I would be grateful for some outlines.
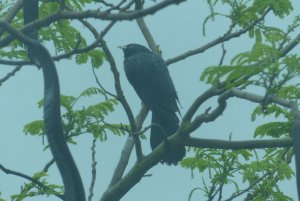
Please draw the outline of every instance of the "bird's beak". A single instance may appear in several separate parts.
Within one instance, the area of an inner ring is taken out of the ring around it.
[[[117,47],[123,50],[127,47],[125,46],[119,46]]]

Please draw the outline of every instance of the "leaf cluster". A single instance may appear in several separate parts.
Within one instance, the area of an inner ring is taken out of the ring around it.
[[[36,172],[32,178],[40,182],[40,185],[37,184],[32,182],[30,183],[25,183],[20,193],[11,195],[11,200],[14,201],[20,201],[34,197],[41,196],[46,196],[48,197],[52,195],[63,195],[64,191],[64,187],[59,185],[53,184],[49,184],[47,181],[47,177],[48,177],[47,173],[43,172]]]
[[[291,200],[291,198],[283,194],[278,186],[278,181],[289,179],[294,175],[293,171],[288,164],[292,155],[290,149],[267,149],[259,152],[247,150],[230,151],[211,149],[200,149],[198,148],[194,150],[195,152],[195,156],[186,158],[181,162],[181,166],[191,170],[193,178],[197,177],[195,172],[200,172],[202,187],[196,188],[202,191],[208,200],[214,200],[217,196],[225,197],[222,193],[226,189],[226,195],[232,199],[247,194],[252,196],[251,200]],[[195,189],[193,189],[190,194],[190,200]],[[230,195],[229,191],[233,193]]]
[[[109,131],[116,135],[123,135],[125,132],[122,125],[116,124],[110,124],[105,122],[105,119],[110,113],[114,111],[114,106],[119,102],[115,99],[105,99],[104,101],[79,108],[77,106],[78,102],[85,97],[91,97],[97,95],[103,96],[105,93],[103,90],[95,87],[91,87],[83,91],[78,97],[61,95],[61,107],[63,112],[62,116],[63,126],[64,131],[68,142],[75,143],[74,137],[87,133],[91,134],[96,138],[102,141],[107,139],[107,131]],[[44,124],[43,120],[36,120],[24,126],[24,130],[25,134],[36,135],[44,135]],[[38,104],[40,109],[43,105],[43,99]]]
[[[98,46],[93,47],[90,51],[76,53],[77,49],[82,49],[87,47],[87,39],[83,34],[82,27],[75,23],[70,20],[59,20],[47,26],[42,27],[39,31],[39,39],[42,43],[46,43],[53,47],[54,53],[56,55],[61,55],[68,54],[71,52],[76,55],[75,60],[77,64],[85,64],[90,58],[90,62],[93,67],[98,68],[102,65],[104,57],[104,53],[100,50]],[[11,60],[29,60],[25,46],[17,40],[13,40],[9,45],[2,49],[0,51],[1,58],[5,58]],[[41,1],[39,9],[39,19],[44,18],[52,14],[60,11],[60,3],[53,1]],[[89,0],[72,1],[68,0],[66,4],[70,10],[82,10],[82,7],[93,3],[93,1]],[[21,8],[11,23],[14,27],[19,28],[23,27],[23,11]],[[5,3],[7,4],[1,4],[0,11],[0,16],[7,16],[7,7],[11,4]],[[66,56],[67,59],[71,59],[71,56]],[[7,37],[7,32],[2,35]]]

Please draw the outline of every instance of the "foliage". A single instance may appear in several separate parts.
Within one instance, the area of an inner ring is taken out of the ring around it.
[[[278,200],[292,200],[291,198],[283,194],[277,185],[278,181],[282,181],[286,179],[290,179],[293,175],[293,171],[284,160],[284,156],[288,154],[289,150],[287,149],[280,150],[272,149],[268,149],[263,153],[258,153],[255,151],[244,150],[234,151],[230,151],[210,149],[198,149],[195,150],[195,156],[185,158],[181,163],[182,167],[191,169],[193,177],[195,177],[195,171],[199,172],[201,176],[201,187],[195,188],[202,191],[208,199],[215,199],[218,194],[221,196],[223,191],[233,191],[230,193],[232,199],[246,193],[250,189],[250,194],[254,193],[253,200]],[[190,201],[196,189],[194,189],[189,196]],[[241,185],[241,174],[242,176],[243,185]],[[263,159],[258,156],[263,154]]]
[[[34,174],[32,178],[40,182],[43,186],[37,184],[32,182],[30,183],[25,183],[23,187],[21,192],[19,194],[11,195],[11,200],[14,201],[19,201],[24,200],[24,199],[38,196],[45,195],[48,197],[51,195],[63,195],[64,190],[63,186],[61,186],[53,184],[49,184],[46,178],[49,176],[44,172],[38,172]]]
[[[5,201],[5,200],[0,197],[0,201]],[[1,193],[0,191],[0,195],[1,197]]]
[[[102,95],[104,94],[103,90],[95,87],[91,87],[83,91],[78,97],[61,95],[61,107],[63,112],[62,116],[63,126],[68,142],[75,143],[74,137],[87,133],[91,133],[94,137],[103,141],[107,139],[107,133],[108,131],[116,135],[125,135],[125,130],[123,129],[123,125],[106,123],[105,119],[110,113],[114,111],[114,106],[119,102],[114,99],[108,99],[103,101],[99,103],[93,104],[86,106],[81,106],[81,108],[77,109],[77,105],[80,100],[85,97],[91,97],[97,95]],[[44,125],[43,120],[36,120],[24,126],[24,133],[26,134],[35,135],[39,136],[44,135]],[[43,99],[38,104],[40,109],[43,105]]]

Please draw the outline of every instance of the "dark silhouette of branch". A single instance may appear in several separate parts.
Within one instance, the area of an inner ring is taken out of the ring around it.
[[[186,146],[202,148],[223,149],[233,150],[248,149],[257,149],[270,148],[291,147],[293,146],[292,141],[293,140],[289,138],[285,139],[281,139],[261,140],[251,140],[233,141],[227,140],[207,139],[191,137],[188,137],[185,141],[184,143]]]
[[[48,172],[48,169],[54,164],[55,160],[54,158],[52,159],[44,166],[43,171],[44,172]]]
[[[104,194],[104,195],[101,200],[106,200],[104,199],[110,200],[109,195],[111,193],[111,189],[114,189],[117,182],[122,181],[125,179],[121,180],[128,162],[131,151],[133,147],[134,141],[132,137],[128,137],[128,138],[124,147],[118,164],[114,172],[114,174],[111,180],[109,187]],[[153,51],[157,51],[157,49],[155,43],[151,34],[142,18],[137,18],[137,22],[143,34],[149,45]],[[140,130],[142,126],[142,124],[147,115],[149,111],[150,110],[143,105],[138,115],[135,120],[136,126],[137,126],[136,131]],[[135,185],[134,183],[132,186]],[[129,178],[131,177],[126,177]]]
[[[224,46],[225,46],[224,43],[223,43],[221,47],[222,47],[222,55],[218,65],[220,66],[224,64],[223,63],[225,56],[227,52],[227,51]]]
[[[128,137],[121,153],[121,155],[118,163],[113,174],[110,184],[108,189],[117,183],[122,177],[124,173],[128,163],[130,155],[134,145],[134,141],[133,136],[128,136]],[[143,106],[138,114],[135,119],[135,123],[137,128],[137,131],[141,130],[142,125],[149,111],[145,106]]]
[[[125,144],[119,161],[117,165],[111,180],[109,187],[113,185],[121,179],[127,166],[130,155],[135,141],[132,136],[129,136]],[[99,34],[95,28],[89,23],[85,21],[80,21],[89,29],[96,39],[97,38],[102,39],[109,29],[108,28],[103,31]],[[137,130],[140,130],[143,122],[148,112],[145,107],[143,107],[138,115],[135,120],[135,123]],[[117,71],[114,60],[107,47],[106,51],[109,55],[111,68],[115,69],[114,70],[113,72],[117,72]],[[115,23],[115,21],[113,21],[106,27],[112,27]],[[117,80],[117,83],[120,83],[118,79],[118,74],[116,78],[114,73],[115,81]],[[97,82],[102,89],[104,89],[103,88],[100,83],[101,82]],[[116,91],[120,90],[120,87],[116,87]],[[93,68],[94,75],[97,81],[97,78]],[[111,95],[118,98],[116,95],[109,93]],[[124,105],[128,105],[127,101],[126,103],[125,101]],[[121,84],[116,84],[119,85]],[[121,94],[123,97],[122,93]]]
[[[265,16],[269,13],[271,9],[269,7],[259,18],[255,20],[247,27],[239,31],[232,33],[228,32],[222,36],[206,44],[199,48],[192,50],[190,50],[180,55],[173,58],[167,60],[166,63],[168,65],[179,61],[191,56],[204,52],[212,47],[230,40],[234,38],[237,38],[246,33],[256,25],[263,20],[264,20]]]
[[[59,20],[67,19],[72,20],[76,19],[80,20],[81,19],[94,18],[98,19],[114,21],[127,20],[133,20],[139,17],[142,17],[148,15],[153,14],[162,9],[171,5],[181,3],[186,0],[165,0],[148,8],[141,10],[129,12],[123,12],[115,14],[104,12],[97,10],[88,10],[80,12],[74,11],[59,11],[42,19],[37,20],[28,24],[20,29],[21,32],[27,33],[45,26],[49,26],[50,24]],[[15,36],[10,35],[0,40],[0,47],[7,46],[11,41],[15,39]]]
[[[162,143],[148,155],[139,160],[123,178],[118,182],[114,185],[108,188],[104,193],[100,201],[104,201],[119,200],[135,185],[137,184],[147,171],[157,164],[161,159],[163,155],[167,150],[166,146]],[[176,136],[172,136],[173,141],[169,141],[171,145],[176,140]],[[168,140],[170,139],[169,137]]]
[[[94,68],[92,66],[92,71],[96,82],[101,89],[103,90],[105,94],[104,95],[106,99],[108,99],[107,94],[111,96],[112,97],[116,98],[118,97],[114,94],[106,90],[100,82],[97,76]]]
[[[96,167],[97,163],[95,158],[96,152],[95,148],[96,146],[96,138],[94,138],[93,141],[92,148],[91,146],[92,156],[92,176],[91,183],[89,189],[88,201],[91,201],[94,194],[94,189],[96,178]]]
[[[233,89],[228,90],[219,96],[218,101],[218,106],[210,113],[206,113],[196,116],[189,126],[186,130],[186,135],[192,132],[198,128],[203,122],[207,122],[214,121],[218,116],[222,115],[222,114],[226,107],[226,100],[232,97],[236,97],[257,103],[262,103],[266,97],[261,96],[234,88]],[[299,145],[300,137],[299,133],[300,129],[300,114],[297,103],[294,101],[287,100],[274,96],[268,96],[268,103],[274,103],[283,107],[290,108],[294,116],[294,122],[292,136],[293,134],[292,143],[295,151],[296,169],[297,186],[298,196],[300,200],[300,178],[298,178],[300,173],[300,143]],[[247,147],[249,150],[249,145],[247,146],[240,141],[238,144],[238,149]],[[272,139],[271,147],[281,147],[279,144],[275,144]],[[284,147],[291,146],[289,142],[285,141]],[[193,141],[200,143],[201,140],[195,140]],[[221,141],[217,143],[221,144]],[[183,118],[187,118],[186,116]]]
[[[228,92],[227,91],[225,92],[219,96],[218,101],[218,105],[213,111],[209,113],[207,112],[203,114],[196,116],[194,120],[192,121],[190,126],[188,130],[187,128],[187,133],[190,133],[199,128],[202,123],[205,123],[213,121],[223,113],[225,109],[227,104],[226,103],[227,99],[231,97],[233,95]]]
[[[25,179],[28,180],[33,183],[39,186],[44,189],[46,190],[44,191],[49,191],[53,193],[53,195],[54,195],[62,200],[64,200],[64,196],[59,194],[59,193],[56,192],[52,189],[42,183],[36,179],[25,174],[6,168],[1,164],[0,163],[0,168],[4,173],[14,175]]]
[[[53,160],[52,158],[44,167],[42,171],[44,172],[48,172],[48,170],[55,162],[54,158]],[[34,187],[32,186],[29,188],[21,188],[21,193],[24,193],[25,191],[29,192],[30,189]],[[61,195],[62,199],[64,199],[64,197],[65,196]]]
[[[14,68],[14,69],[1,79],[0,80],[0,86],[6,81],[10,78],[15,75],[15,73],[19,71],[20,70],[22,66],[20,65],[19,65]]]
[[[281,50],[281,56],[285,56],[286,55],[294,48],[298,45],[299,45],[300,38],[300,34],[298,34],[290,43],[283,48]]]
[[[183,115],[182,123],[185,123],[190,122],[193,116],[201,105],[206,101],[212,97],[216,96],[221,94],[224,90],[220,90],[219,87],[215,86],[213,86],[204,92],[198,97],[196,99],[189,108],[184,116]]]
[[[113,74],[115,83],[115,89],[117,93],[117,97],[120,102],[122,105],[128,117],[132,132],[137,132],[135,122],[131,109],[123,93],[120,82],[119,73],[116,67],[116,65],[113,57],[105,41],[101,38],[100,43],[103,50],[104,51],[108,61],[110,65],[111,70]],[[143,157],[142,150],[139,138],[137,136],[133,136],[135,143],[136,152],[138,160],[142,157]]]
[[[142,17],[138,17],[140,18],[136,18],[136,21],[144,37],[147,42],[148,45],[152,51],[159,54],[158,50],[157,45],[153,37],[144,20]],[[136,0],[135,3],[135,9],[136,11],[141,10],[143,9],[142,5],[142,1],[140,0]]]
[[[50,147],[62,177],[64,183],[65,189],[65,194],[64,196],[66,201],[85,201],[85,195],[84,190],[78,170],[76,165],[69,150],[64,137],[62,128],[60,108],[60,99],[58,78],[54,63],[47,49],[43,46],[37,41],[29,38],[19,31],[12,27],[8,24],[0,21],[0,27],[4,28],[5,30],[19,39],[27,46],[31,46],[35,57],[35,61],[42,67],[44,75],[45,92],[44,97],[44,109],[45,127]]]
[[[182,125],[186,124],[190,124],[186,131],[186,135],[187,135],[197,129],[202,123],[206,122],[210,122],[214,120],[224,112],[226,105],[226,101],[228,98],[235,97],[248,100],[252,102],[260,103],[264,100],[264,96],[261,96],[240,90],[236,88],[229,90],[221,89],[225,86],[222,83],[218,86],[214,86],[210,88],[198,97],[191,106],[186,113],[183,118]],[[218,99],[219,104],[216,109],[209,113],[208,110],[203,114],[196,116],[194,120],[191,122],[192,118],[200,106],[206,101],[210,98],[219,95],[220,95]],[[284,107],[287,107],[293,110],[294,102],[279,98],[275,96],[269,96],[268,99],[269,103],[275,103]]]
[[[97,33],[97,36],[95,41],[89,45],[83,48],[78,48],[78,45],[80,44],[77,43],[73,50],[70,51],[57,56],[53,56],[52,58],[54,61],[58,61],[62,59],[66,59],[69,58],[74,55],[84,53],[96,48],[99,47],[100,38],[104,37],[112,27],[115,23],[116,22],[111,22],[106,26],[100,34]],[[31,65],[34,64],[30,61],[16,61],[6,60],[0,59],[0,64],[13,65]],[[83,24],[87,26],[87,22],[84,22],[83,20]]]
[[[23,4],[23,0],[19,0],[8,10],[7,14],[8,13],[6,17],[2,20],[5,22],[10,23],[16,15],[20,9],[21,9]],[[4,32],[4,29],[0,28],[0,39],[3,34]]]
[[[234,88],[229,91],[233,97],[234,96],[243,99],[253,102],[258,103],[262,103],[263,99],[264,101],[264,96],[260,96],[249,92],[243,91],[239,89],[235,88]],[[270,103],[274,103],[283,106],[281,107],[286,107],[292,109],[293,109],[294,103],[293,101],[287,100],[275,96],[271,96],[271,94],[268,98],[268,102]]]
[[[245,189],[241,190],[239,193],[235,194],[229,198],[224,200],[225,201],[229,201],[233,200],[239,196],[240,196],[245,193],[249,191],[257,185],[264,180],[269,176],[273,174],[269,172],[267,172],[265,173],[250,185]],[[243,201],[249,200],[248,199],[247,200],[248,196],[247,194],[247,198]],[[249,201],[252,200],[251,198]]]
[[[293,138],[293,144],[295,155],[296,174],[297,190],[298,196],[298,200],[300,200],[300,162],[300,113],[298,109],[298,105],[296,104],[294,104],[293,110],[294,118],[292,134]]]

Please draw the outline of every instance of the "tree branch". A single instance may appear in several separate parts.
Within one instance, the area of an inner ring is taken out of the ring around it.
[[[94,138],[93,141],[91,149],[92,153],[92,176],[91,183],[89,189],[88,201],[91,201],[94,194],[94,189],[96,178],[96,167],[97,163],[95,158],[96,152],[95,148],[96,146],[96,138]]]
[[[248,100],[252,102],[258,103],[262,103],[262,101],[264,101],[265,96],[260,96],[252,93],[240,90],[236,88],[234,88],[230,90],[231,95],[242,99]],[[293,107],[293,101],[286,100],[275,96],[270,95],[268,98],[268,103],[274,103],[282,106],[285,107],[292,109]]]
[[[298,200],[300,200],[300,162],[300,114],[297,103],[294,103],[292,107],[293,109],[292,111],[294,115],[293,129],[292,132],[293,140],[293,144],[295,155],[296,173],[297,190],[298,196]]]
[[[116,167],[110,183],[109,186],[109,188],[116,184],[122,177],[124,173],[128,163],[130,156],[132,150],[134,145],[134,141],[132,136],[128,136],[128,137],[121,153],[121,155],[118,163]],[[145,119],[149,111],[145,106],[143,106],[138,114],[135,119],[135,123],[138,131],[140,130]]]
[[[15,75],[15,73],[19,71],[20,70],[22,66],[20,65],[19,65],[14,68],[14,69],[1,79],[0,80],[0,86],[6,81],[10,78]]]
[[[21,8],[22,8],[23,4],[23,0],[18,0],[8,11],[8,13],[4,19],[3,20],[4,22],[9,23],[11,22]],[[0,28],[0,39],[3,34],[5,30],[2,28]]]
[[[36,179],[34,178],[19,172],[5,168],[2,164],[0,164],[0,168],[3,172],[7,174],[11,174],[25,179],[28,180],[33,183],[39,186],[47,191],[49,191],[53,193],[53,195],[54,195],[62,200],[64,200],[64,196],[62,195],[61,195],[52,189],[42,183]]]
[[[109,201],[113,200],[116,201],[121,199],[133,186],[137,184],[147,171],[150,169],[160,161],[163,155],[167,150],[166,146],[162,143],[148,155],[137,162],[125,176],[118,182],[114,185],[107,189],[104,193],[100,201]],[[170,143],[172,143],[171,140]]]
[[[69,58],[74,55],[84,53],[96,48],[100,46],[99,45],[100,39],[104,37],[112,27],[115,23],[116,22],[112,22],[107,25],[99,34],[96,30],[90,27],[92,26],[88,23],[84,21],[81,22],[92,32],[94,36],[96,31],[96,34],[95,41],[89,45],[83,48],[78,49],[77,45],[72,51],[64,53],[60,55],[54,56],[51,58],[55,61],[60,61],[58,60]],[[16,61],[6,60],[0,59],[0,64],[11,65],[31,65],[34,63],[31,61]]]
[[[148,15],[153,14],[162,9],[171,5],[181,3],[186,0],[165,0],[152,6],[148,8],[141,10],[129,12],[124,12],[116,14],[108,13],[104,11],[104,12],[97,10],[88,10],[80,12],[74,11],[63,11],[59,10],[59,11],[42,19],[37,20],[34,22],[29,23],[25,26],[20,29],[19,31],[26,33],[36,30],[40,29],[41,27],[48,26],[52,23],[59,20],[67,19],[72,20],[76,19],[81,20],[79,19],[94,18],[104,20],[116,21],[125,20],[133,20],[139,17],[142,17]],[[0,47],[7,46],[11,41],[15,39],[15,36],[10,35],[0,40]]]
[[[235,150],[248,149],[256,149],[271,148],[275,148],[292,147],[293,145],[292,139],[289,138],[285,139],[260,140],[252,140],[234,141],[224,140],[210,139],[196,138],[192,137],[189,137],[184,141],[184,145],[192,147],[202,148],[223,149]]]
[[[208,111],[203,114],[196,116],[194,120],[191,123],[189,127],[186,131],[186,135],[189,133],[193,132],[195,130],[199,127],[200,127],[202,123],[207,122],[205,123],[213,121],[222,114],[226,107],[226,103],[227,99],[231,97],[233,95],[227,91],[220,95],[218,99],[218,106],[210,113],[208,113]]]
[[[37,41],[31,39],[5,22],[0,21],[0,26],[20,40],[27,46],[31,46],[35,57],[34,60],[38,65],[42,67],[44,76],[45,91],[44,98],[44,111],[45,127],[49,144],[59,170],[63,180],[65,188],[65,201],[85,201],[85,195],[83,186],[79,172],[66,143],[63,133],[61,121],[59,90],[58,76],[55,67],[55,65],[47,49]]]
[[[118,99],[121,103],[128,117],[132,132],[136,132],[137,130],[132,112],[130,107],[123,93],[120,82],[119,73],[116,67],[116,65],[113,57],[108,47],[107,46],[105,41],[101,38],[100,42],[103,50],[105,53],[108,61],[110,65],[111,70],[114,76],[115,83],[115,87],[117,94]],[[140,142],[139,138],[135,136],[132,137],[135,139],[135,145],[138,160],[143,156]]]
[[[215,86],[213,86],[207,90],[198,97],[196,99],[189,108],[184,116],[183,115],[182,123],[185,123],[190,122],[193,116],[201,105],[206,101],[212,97],[215,96],[219,95],[225,90],[220,90],[219,87]]]
[[[230,33],[228,32],[222,36],[210,42],[199,48],[192,50],[190,50],[182,54],[170,59],[166,60],[166,64],[169,65],[173,63],[177,62],[191,56],[201,53],[205,52],[206,50],[211,48],[212,47],[230,40],[234,38],[240,37],[240,36],[244,34],[251,29],[261,21],[262,21],[271,9],[269,7],[262,15],[262,16],[255,20],[247,27],[241,30],[234,33]]]

